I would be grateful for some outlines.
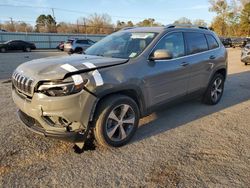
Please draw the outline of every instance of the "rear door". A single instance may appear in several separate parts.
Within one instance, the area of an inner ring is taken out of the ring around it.
[[[204,33],[194,32],[185,32],[184,35],[187,51],[187,61],[189,65],[190,76],[188,84],[188,93],[191,93],[199,90],[205,87],[205,84],[211,70],[210,66],[211,68],[210,61],[213,57],[209,49],[206,38]]]
[[[153,52],[159,49],[169,50],[168,51],[173,54],[173,59],[167,60],[161,60],[149,61],[147,69],[148,74],[145,78],[145,82],[148,93],[149,99],[149,105],[152,106],[165,102],[177,97],[182,96],[187,94],[187,86],[189,75],[188,67],[185,66],[185,48],[183,34],[182,32],[173,32],[163,37],[153,50]]]

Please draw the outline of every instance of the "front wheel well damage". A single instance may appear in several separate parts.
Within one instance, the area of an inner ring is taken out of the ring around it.
[[[142,101],[140,96],[139,95],[135,90],[129,89],[127,90],[123,90],[110,93],[107,94],[101,97],[100,98],[97,102],[97,103],[94,108],[93,111],[92,118],[91,116],[91,121],[93,121],[98,108],[99,108],[99,107],[103,101],[109,97],[111,97],[117,95],[124,95],[128,97],[129,97],[135,101],[138,106],[141,116],[142,115],[144,111],[143,101]]]

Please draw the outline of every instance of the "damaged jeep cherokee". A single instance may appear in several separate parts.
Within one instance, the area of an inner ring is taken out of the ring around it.
[[[213,105],[218,103],[222,97],[227,71],[227,52],[216,35],[211,31],[202,27],[170,25],[165,27],[145,27],[127,28],[106,37],[85,51],[84,54],[59,57],[52,57],[30,61],[20,65],[14,72],[12,78],[12,91],[13,99],[18,108],[18,115],[21,121],[32,131],[41,135],[73,142],[82,147],[91,130],[94,134],[94,138],[100,145],[108,147],[119,147],[129,142],[137,129],[139,119],[172,101],[179,100],[188,96],[202,96],[205,103]]]

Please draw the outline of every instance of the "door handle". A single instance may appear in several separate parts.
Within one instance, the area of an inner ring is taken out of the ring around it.
[[[189,63],[185,62],[181,63],[181,67],[182,65],[184,67],[189,65]]]
[[[216,57],[213,55],[212,55],[208,58],[211,60],[215,59]]]

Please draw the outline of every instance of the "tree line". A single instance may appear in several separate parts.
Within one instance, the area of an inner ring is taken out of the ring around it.
[[[35,26],[24,22],[17,22],[13,21],[7,22],[0,24],[0,29],[4,29],[8,31],[15,32],[37,32],[44,33],[42,32],[57,33],[73,33],[96,34],[109,34],[113,32],[121,29],[125,27],[142,26],[162,26],[163,24],[159,22],[152,18],[145,19],[139,22],[135,23],[131,21],[122,21],[118,20],[114,25],[112,22],[111,17],[107,14],[96,14],[96,13],[86,17],[82,17],[77,19],[76,23],[61,22],[57,23],[55,18],[50,15],[41,15],[37,17]],[[205,21],[201,19],[197,19],[193,21],[185,17],[180,18],[173,23],[176,24],[191,24],[208,27],[216,32],[219,36],[250,36],[250,0],[209,0],[210,8],[209,6],[209,11],[216,13],[216,15],[209,26]]]
[[[233,0],[229,1],[225,0],[209,0],[210,6],[209,11],[217,13],[216,14],[216,16],[213,20],[210,27],[219,35],[222,36],[250,36],[250,0]]]
[[[163,26],[163,24],[159,22],[152,18],[145,19],[136,23],[132,21],[126,21],[128,22],[118,20],[115,25],[112,22],[111,17],[107,14],[96,14],[96,13],[87,17],[78,18],[76,23],[72,23],[62,22],[57,23],[55,18],[50,15],[41,15],[37,17],[35,26],[24,22],[17,22],[13,21],[0,24],[0,29],[4,29],[11,32],[33,32],[46,33],[44,32],[53,33],[75,33],[98,34],[108,34],[126,27],[133,27],[135,26],[142,27]],[[182,17],[173,23],[180,24],[192,24],[204,26],[207,26],[207,24],[204,20],[198,19],[192,22],[189,18]]]

